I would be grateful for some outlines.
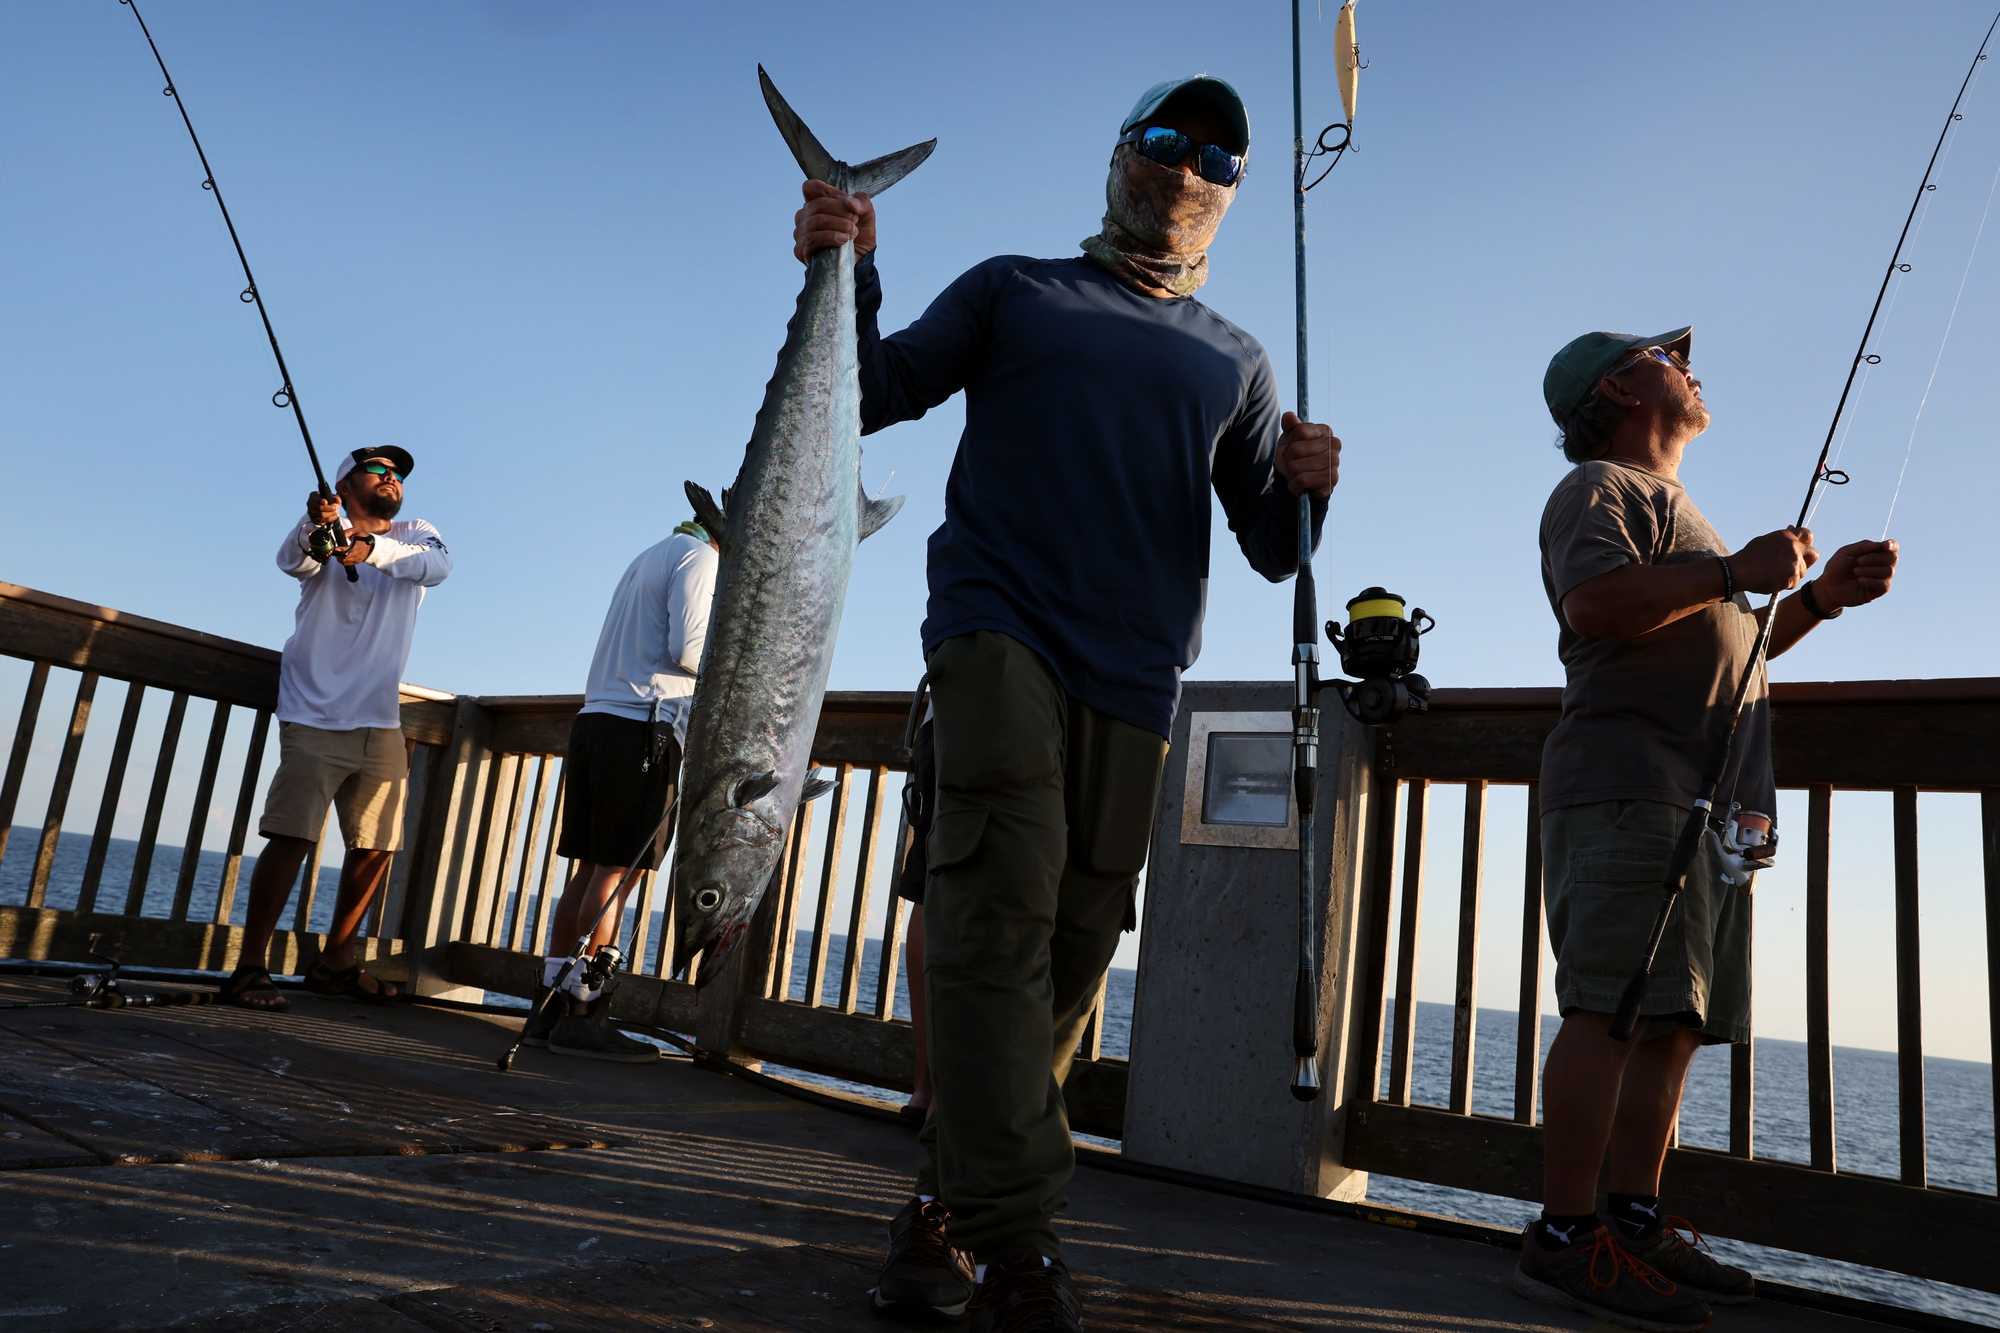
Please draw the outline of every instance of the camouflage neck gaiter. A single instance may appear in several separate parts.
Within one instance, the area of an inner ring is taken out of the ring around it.
[[[1200,289],[1207,277],[1207,250],[1235,194],[1234,188],[1215,185],[1195,175],[1158,165],[1123,145],[1116,149],[1107,178],[1107,210],[1100,233],[1081,242],[1085,254],[1133,288],[1147,295],[1185,297]]]

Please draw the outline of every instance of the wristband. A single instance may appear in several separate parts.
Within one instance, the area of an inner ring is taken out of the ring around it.
[[[1799,592],[1799,598],[1807,612],[1816,620],[1822,621],[1834,619],[1841,615],[1845,608],[1825,609],[1818,600],[1814,590],[1817,579],[1801,585]]]
[[[1715,557],[1721,569],[1723,580],[1723,593],[1720,601],[1726,603],[1733,602],[1736,590],[1736,583],[1731,565],[1726,557],[1719,555]]]

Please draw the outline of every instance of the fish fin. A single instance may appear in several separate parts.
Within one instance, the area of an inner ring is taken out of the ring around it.
[[[746,807],[776,788],[779,780],[775,772],[767,770],[738,781],[731,792],[730,804],[735,807]]]
[[[727,535],[726,500],[730,493],[728,488],[724,489],[725,505],[719,505],[706,489],[691,481],[684,482],[684,490],[700,524],[725,554],[730,546]]]
[[[809,776],[802,786],[800,798],[801,803],[812,801],[832,790],[836,784],[834,779],[821,776],[816,771]]]
[[[869,499],[864,487],[859,485],[859,517],[857,542],[864,540],[885,525],[903,506],[905,497],[897,496],[880,499]]]
[[[849,168],[849,191],[874,197],[887,189],[924,162],[932,153],[937,141],[933,138]]]
[[[807,178],[837,184],[846,167],[829,153],[784,99],[760,63],[758,70],[760,86],[770,113]]]

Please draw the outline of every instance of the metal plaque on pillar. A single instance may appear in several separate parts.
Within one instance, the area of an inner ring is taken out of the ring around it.
[[[1290,687],[1287,683],[1187,683],[1160,797],[1147,873],[1123,1144],[1127,1157],[1312,1195],[1361,1196],[1366,1175],[1339,1167],[1334,1124],[1338,1094],[1302,1104],[1288,1092],[1293,1066],[1290,1030],[1298,928],[1297,804],[1291,789]],[[1342,1069],[1339,1034],[1345,1030],[1358,877],[1353,871],[1360,824],[1354,798],[1372,748],[1368,732],[1335,708],[1323,714],[1326,787],[1317,814],[1316,845],[1328,849],[1332,873],[1321,876],[1321,1062],[1328,1072]]]

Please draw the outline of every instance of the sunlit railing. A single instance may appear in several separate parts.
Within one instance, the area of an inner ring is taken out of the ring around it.
[[[1730,1237],[1998,1290],[1990,1255],[2000,1229],[2000,1202],[1991,1194],[1931,1186],[1927,1169],[1919,942],[1918,795],[1927,792],[1977,792],[1982,805],[1988,1028],[2000,1033],[2000,717],[2000,679],[1778,685],[1774,692],[1775,763],[1780,788],[1805,792],[1809,814],[1804,832],[1807,1084],[1801,1117],[1809,1123],[1809,1162],[1760,1159],[1754,1140],[1753,1045],[1731,1046],[1727,1150],[1676,1148],[1669,1155],[1667,1191],[1682,1206]],[[1407,720],[1381,738],[1373,781],[1401,797],[1372,803],[1359,955],[1359,1033],[1352,1049],[1344,1160],[1351,1167],[1523,1199],[1539,1198],[1541,1149],[1536,1119],[1541,1048],[1544,930],[1537,782],[1542,744],[1560,708],[1558,690],[1439,690],[1432,714]],[[1830,1036],[1829,896],[1833,793],[1866,790],[1891,792],[1894,859],[1892,948],[1897,1038],[1899,1179],[1836,1172],[1833,1049]],[[1496,882],[1520,901],[1519,991],[1511,1117],[1473,1114],[1480,919],[1490,902],[1485,854],[1489,790],[1504,784],[1527,787],[1523,860]],[[1448,1092],[1442,1107],[1412,1104],[1417,1006],[1385,999],[1414,997],[1431,789],[1461,788],[1463,814]]]

